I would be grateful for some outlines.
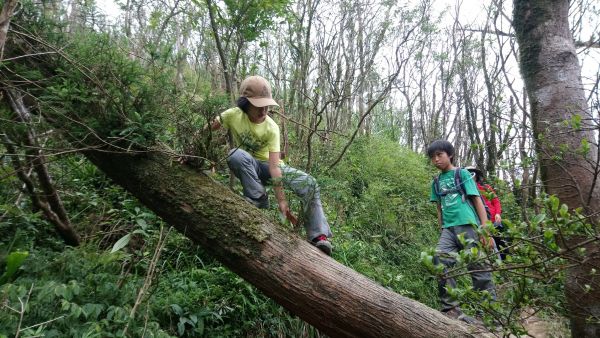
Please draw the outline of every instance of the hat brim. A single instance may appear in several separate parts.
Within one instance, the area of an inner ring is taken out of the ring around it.
[[[271,98],[247,98],[253,106],[257,107],[274,106],[279,106],[276,102],[276,101]]]

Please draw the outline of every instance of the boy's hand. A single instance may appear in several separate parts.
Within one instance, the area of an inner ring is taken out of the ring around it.
[[[297,226],[298,225],[298,221],[297,217],[293,215],[289,209],[288,209],[286,214],[285,215],[286,217],[290,222],[293,226]]]
[[[285,199],[281,199],[283,200],[278,201],[278,206],[280,211],[282,215],[287,216],[287,215],[289,212],[289,207],[287,202]]]
[[[494,238],[487,235],[480,235],[480,237],[479,238],[482,245],[485,249],[494,250],[495,246],[495,243]]]

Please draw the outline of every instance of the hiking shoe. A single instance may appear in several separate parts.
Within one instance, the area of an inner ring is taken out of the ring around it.
[[[269,201],[268,196],[269,195],[265,194],[263,195],[257,199],[255,199],[245,196],[244,197],[246,200],[255,206],[260,209],[268,209],[269,207]]]
[[[320,250],[329,256],[331,255],[332,247],[331,243],[330,243],[325,235],[319,235],[310,242],[314,245]]]
[[[453,308],[442,312],[444,314],[448,317],[457,320],[462,321],[468,324],[475,325],[482,324],[474,318],[469,316],[465,314],[458,308]]]

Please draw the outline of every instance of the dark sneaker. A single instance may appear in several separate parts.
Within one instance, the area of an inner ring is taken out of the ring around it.
[[[331,255],[332,247],[331,243],[330,243],[325,235],[321,235],[311,240],[312,244],[316,246],[316,247],[327,255],[329,256]]]
[[[255,199],[245,196],[244,197],[247,201],[256,206],[257,208],[262,209],[268,209],[269,207],[269,203],[268,196],[269,195],[265,194],[263,195],[257,199]]]
[[[477,325],[482,323],[476,320],[476,319],[465,314],[458,308],[452,308],[452,309],[444,311],[441,312],[447,316],[447,317],[467,323],[473,325]]]

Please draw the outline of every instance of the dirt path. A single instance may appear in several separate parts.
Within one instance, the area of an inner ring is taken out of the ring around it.
[[[544,338],[566,338],[570,336],[565,319],[561,317],[554,320],[545,320],[540,318],[530,310],[524,310],[522,314],[523,319],[522,324],[529,334],[521,337]]]

